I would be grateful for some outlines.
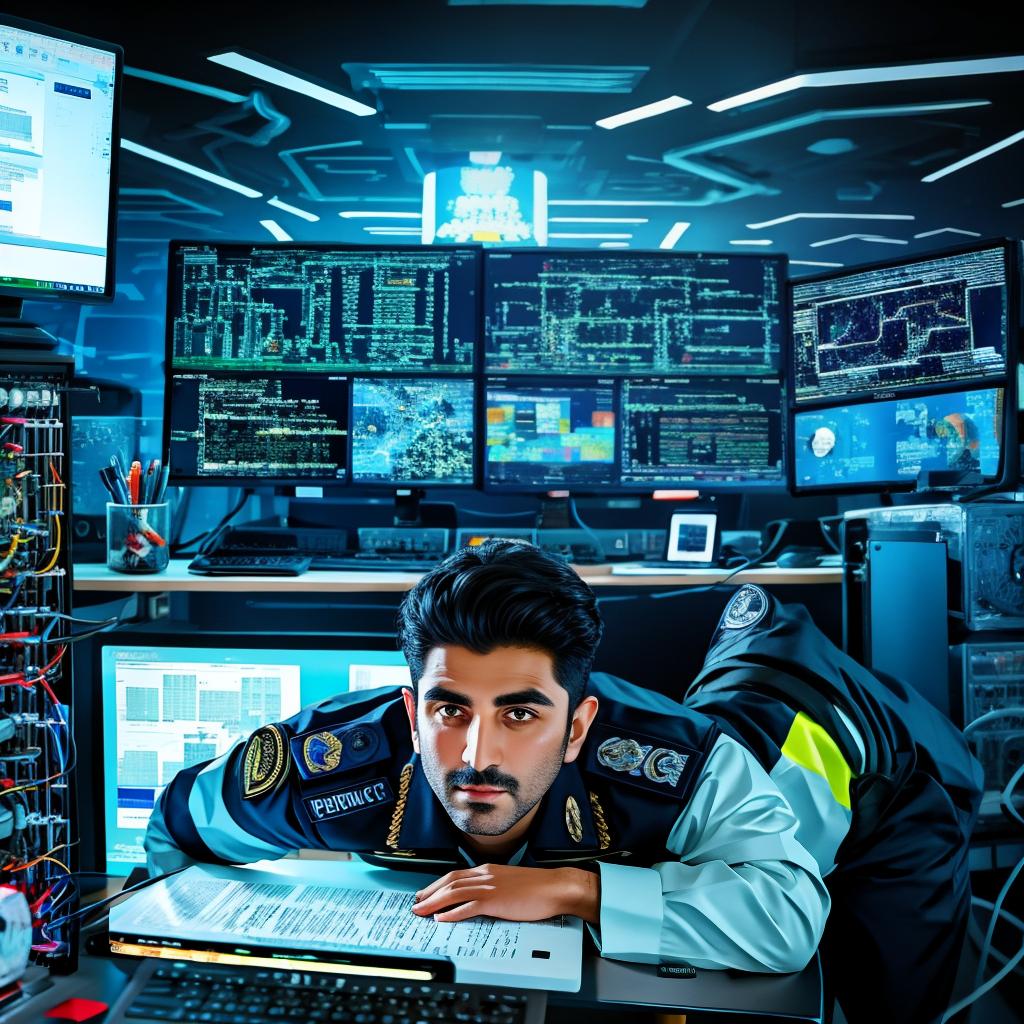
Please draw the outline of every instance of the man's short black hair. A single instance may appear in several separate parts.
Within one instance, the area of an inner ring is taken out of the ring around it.
[[[425,575],[406,596],[398,612],[398,639],[409,665],[414,685],[422,678],[424,661],[431,648],[456,645],[484,655],[502,646],[536,649],[548,653],[553,658],[555,679],[568,691],[570,714],[582,700],[596,649],[604,631],[592,589],[565,563],[527,542],[493,539],[477,547],[467,547],[451,555]]]

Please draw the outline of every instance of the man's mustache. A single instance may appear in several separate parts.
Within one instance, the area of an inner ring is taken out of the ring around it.
[[[446,777],[446,782],[449,789],[457,787],[488,787],[504,789],[511,795],[515,796],[519,788],[519,783],[514,777],[503,774],[492,766],[489,766],[481,772],[469,767],[449,772]]]

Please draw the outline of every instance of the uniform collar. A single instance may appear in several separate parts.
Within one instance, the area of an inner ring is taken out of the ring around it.
[[[581,853],[599,848],[598,836],[594,825],[589,796],[577,762],[563,765],[542,802],[526,840],[528,857],[532,854],[542,855],[548,851]],[[433,793],[417,754],[412,760],[413,770],[399,836],[399,849],[410,851],[446,851],[454,855],[460,846],[466,846],[465,834],[455,826],[444,807]],[[581,834],[578,843],[571,835],[569,822],[576,817],[571,810],[573,801],[578,811]]]

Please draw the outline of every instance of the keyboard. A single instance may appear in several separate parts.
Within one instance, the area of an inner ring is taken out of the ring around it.
[[[441,982],[423,983],[317,973],[166,961],[143,961],[107,1019],[105,1024],[154,1024],[158,1021],[210,1022],[214,1024],[280,1024],[284,1022],[351,1022],[355,1024],[401,1024],[463,1022],[467,1024],[542,1024],[547,996],[543,993]]]
[[[208,575],[223,575],[298,576],[310,569],[311,557],[294,554],[220,554],[214,553],[207,555],[201,555],[194,558],[188,567],[189,572]]]

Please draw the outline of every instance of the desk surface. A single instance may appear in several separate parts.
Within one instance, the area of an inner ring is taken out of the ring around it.
[[[410,589],[423,574],[415,572],[340,571],[310,571],[295,577],[241,576],[200,576],[187,573],[188,559],[174,559],[163,573],[148,575],[123,574],[111,571],[104,564],[86,563],[74,565],[74,588],[83,591],[157,592],[296,592],[402,592]],[[642,575],[613,575],[609,565],[573,566],[592,587],[674,587],[706,585],[719,582],[729,575],[728,571],[716,569],[694,569],[678,573]],[[729,582],[751,582],[769,585],[839,584],[842,579],[841,568],[782,569],[778,568],[755,569],[732,576]]]

